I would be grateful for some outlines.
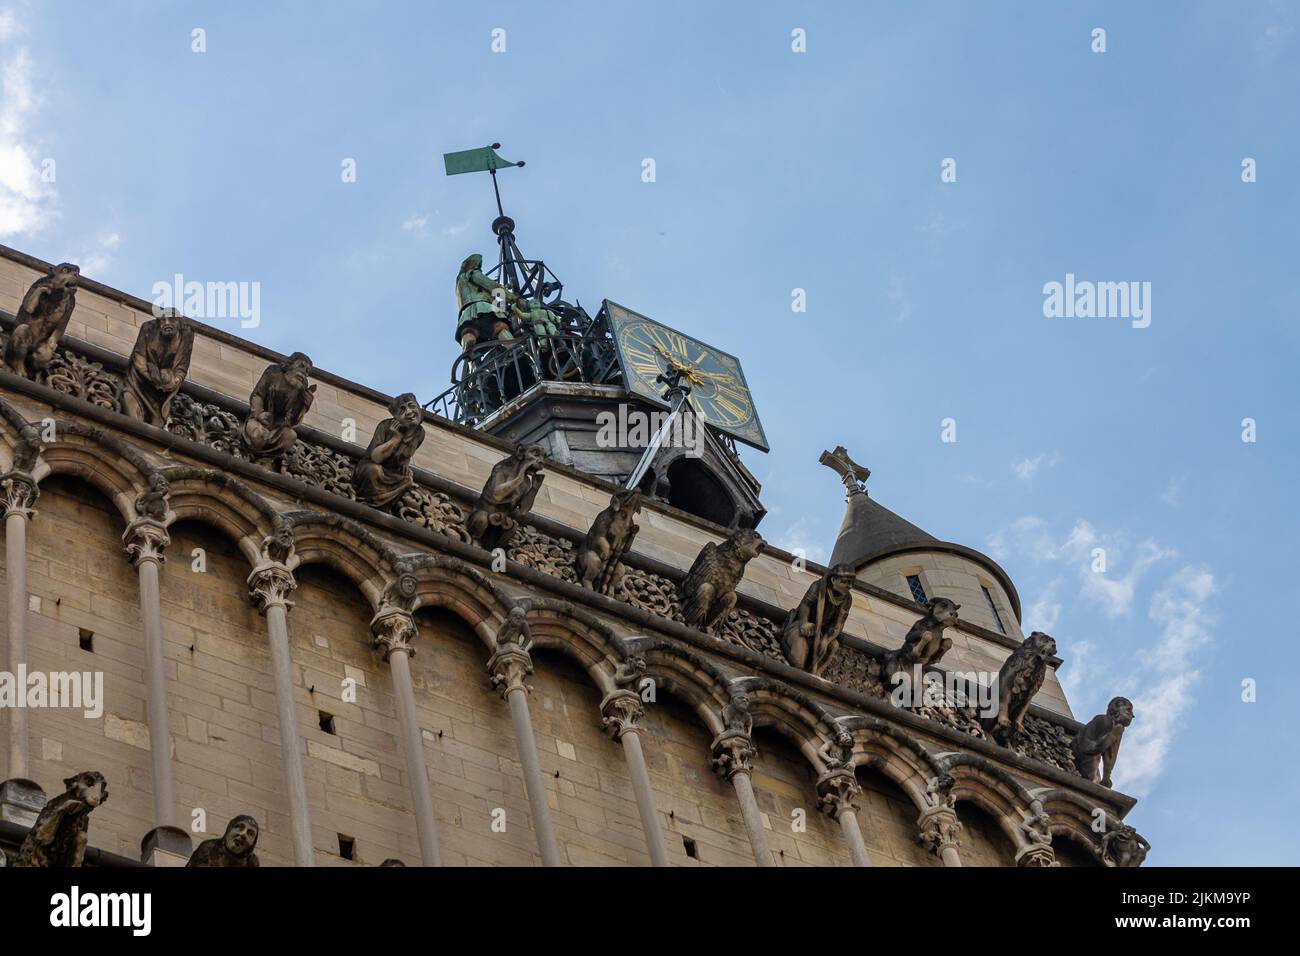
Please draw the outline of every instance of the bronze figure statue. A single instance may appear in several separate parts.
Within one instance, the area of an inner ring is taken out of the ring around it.
[[[1131,724],[1134,718],[1133,704],[1126,697],[1115,697],[1109,703],[1105,714],[1094,716],[1074,737],[1072,746],[1076,767],[1083,778],[1097,783],[1100,766],[1101,771],[1100,782],[1102,786],[1112,787],[1112,776],[1125,728]]]
[[[209,839],[200,843],[186,863],[186,867],[232,868],[236,867],[253,868],[260,866],[255,850],[260,831],[257,821],[250,815],[238,815],[230,820],[222,837]]]
[[[424,440],[423,412],[414,393],[405,393],[394,398],[388,406],[391,416],[378,424],[364,456],[356,465],[353,486],[358,500],[382,508],[399,499],[414,483],[410,462]]]
[[[818,580],[811,585],[798,606],[790,611],[784,622],[781,638],[781,647],[789,663],[816,676],[820,675],[839,647],[839,639],[852,605],[852,587],[857,575],[852,565],[841,562],[832,567]]]
[[[467,521],[467,530],[475,542],[487,550],[508,546],[519,519],[530,510],[545,477],[542,471],[546,451],[539,445],[522,445],[494,466]]]
[[[611,594],[616,590],[624,572],[620,559],[629,549],[639,530],[634,518],[641,506],[642,492],[637,489],[615,491],[609,504],[595,519],[576,555],[575,565],[580,584],[601,593]]]
[[[88,826],[90,813],[108,799],[108,790],[105,778],[97,771],[86,771],[64,779],[65,792],[47,802],[24,839],[12,865],[20,867],[82,867],[88,839]]]
[[[314,400],[316,386],[308,383],[313,366],[310,358],[302,352],[296,352],[284,362],[273,364],[265,369],[249,399],[249,413],[241,431],[242,442],[253,458],[281,458],[297,439],[296,427],[304,419]]]
[[[458,308],[456,338],[466,353],[479,342],[497,339],[505,341],[513,338],[506,312],[507,302],[514,299],[514,294],[488,278],[482,271],[482,255],[474,254],[466,258],[460,267],[456,281],[456,296]]]
[[[980,718],[984,729],[993,739],[1004,746],[1010,747],[1019,736],[1032,699],[1041,687],[1045,677],[1049,659],[1057,653],[1055,641],[1047,634],[1035,631],[1016,648],[1000,668],[993,690],[998,709],[996,716]]]
[[[734,607],[737,599],[735,589],[742,579],[746,564],[763,552],[765,540],[753,529],[739,529],[720,544],[709,542],[702,548],[680,586],[680,593],[685,623],[709,632],[727,616]]]
[[[119,389],[119,411],[152,426],[165,427],[173,399],[179,391],[188,373],[195,334],[191,323],[175,309],[168,309],[141,325],[127,368]]]
[[[63,263],[52,268],[49,274],[35,281],[24,295],[17,314],[15,325],[4,348],[4,362],[9,371],[33,381],[51,363],[74,310],[79,277],[79,267],[70,263]]]

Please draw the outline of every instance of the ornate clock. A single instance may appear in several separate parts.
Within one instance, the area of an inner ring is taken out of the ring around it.
[[[769,448],[741,367],[735,357],[610,301],[606,299],[604,307],[610,331],[616,343],[627,390],[655,404],[664,407],[663,384],[655,382],[658,376],[674,368],[680,369],[691,389],[689,400],[694,411],[706,424],[764,452]]]

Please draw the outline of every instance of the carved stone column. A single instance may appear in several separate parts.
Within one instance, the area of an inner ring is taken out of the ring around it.
[[[838,767],[827,772],[817,781],[818,805],[819,810],[839,822],[850,850],[854,865],[858,867],[869,867],[871,864],[856,815],[857,801],[861,792],[853,770],[845,767]]]
[[[544,782],[542,778],[535,739],[528,706],[528,688],[523,680],[534,671],[527,649],[515,643],[500,644],[487,663],[493,684],[509,704],[532,818],[544,866],[561,866],[561,859],[553,830]]]
[[[946,805],[928,807],[921,812],[917,822],[920,843],[939,856],[946,867],[958,867],[962,865],[958,852],[960,833],[963,828],[953,807]]]
[[[1050,844],[1032,843],[1019,848],[1016,855],[1016,865],[1023,867],[1055,867],[1060,866],[1055,858],[1054,851]]]
[[[653,866],[670,866],[654,801],[653,793],[641,745],[638,725],[644,713],[640,696],[632,690],[623,689],[611,692],[601,702],[602,727],[616,740],[620,741],[623,747],[650,857]]]
[[[36,513],[32,508],[39,494],[37,484],[29,475],[12,471],[0,477],[0,505],[5,517],[8,639],[7,669],[16,679],[27,663],[26,634],[26,619],[28,611],[26,533],[27,523]],[[27,709],[23,707],[9,708],[9,749],[8,777],[26,780],[29,772]]]
[[[381,609],[370,623],[375,645],[390,666],[403,745],[422,859],[426,866],[441,866],[436,823],[408,659],[415,654],[413,644],[417,631],[412,615],[406,611],[391,607]]]
[[[264,561],[255,568],[248,578],[251,600],[266,619],[281,740],[281,750],[288,794],[295,861],[298,866],[314,866],[315,862],[301,749],[301,741],[296,717],[287,618],[288,608],[292,606],[287,596],[297,587],[292,574],[283,563]]]
[[[147,517],[139,517],[127,527],[122,539],[128,558],[137,569],[139,582],[139,603],[144,635],[146,704],[151,753],[155,826],[175,827],[175,798],[171,764],[171,743],[165,674],[159,579],[160,567],[164,560],[163,551],[170,543],[169,535],[161,522]]]
[[[724,731],[711,743],[711,763],[714,770],[732,785],[736,793],[756,864],[760,867],[772,867],[776,865],[768,845],[760,811],[753,790],[751,777],[756,750],[749,735],[733,731]]]

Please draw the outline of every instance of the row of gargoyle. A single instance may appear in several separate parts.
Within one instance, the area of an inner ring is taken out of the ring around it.
[[[90,814],[109,799],[107,781],[98,771],[86,771],[64,779],[65,791],[45,804],[13,859],[8,861],[8,866],[45,868],[82,867],[87,846]],[[259,867],[259,859],[254,851],[261,831],[256,819],[249,815],[237,815],[230,820],[222,836],[202,841],[194,850],[186,863],[186,867],[237,868]],[[406,866],[401,860],[387,859],[380,866]],[[6,864],[5,854],[0,850],[0,867]]]
[[[194,336],[192,324],[173,309],[142,324],[118,396],[119,411],[148,424],[165,428],[171,405],[188,372]],[[265,369],[249,398],[249,411],[240,431],[241,442],[253,460],[274,466],[297,441],[297,430],[316,397],[310,357],[299,352]],[[819,677],[836,652],[851,607],[855,568],[840,563],[811,585],[798,606],[789,612],[782,628],[781,647],[790,665]],[[415,483],[410,463],[425,437],[422,409],[413,393],[404,393],[389,403],[390,417],[379,424],[354,472],[353,487],[359,501],[382,509],[396,502]],[[74,308],[79,267],[65,262],[34,283],[25,295],[3,356],[9,370],[33,380],[51,363]],[[735,607],[746,564],[763,552],[766,543],[756,531],[741,528],[719,544],[705,544],[679,587],[685,623],[710,633]],[[467,530],[476,544],[488,550],[507,547],[521,518],[530,511],[544,479],[545,450],[539,445],[523,445],[494,466],[467,521]],[[641,506],[640,490],[621,490],[595,519],[576,555],[576,575],[583,586],[608,595],[615,593],[623,576],[622,559],[639,531],[634,519]],[[985,732],[1003,746],[1011,746],[1020,734],[1030,702],[1042,684],[1057,645],[1049,635],[1034,631],[1001,666],[995,687],[997,714],[983,718]],[[881,678],[889,685],[896,674],[936,666],[953,643],[943,632],[957,622],[958,604],[934,597],[898,649],[889,652],[882,663]],[[1134,717],[1131,701],[1117,696],[1073,738],[1076,767],[1087,780],[1099,779],[1108,787],[1123,733]]]

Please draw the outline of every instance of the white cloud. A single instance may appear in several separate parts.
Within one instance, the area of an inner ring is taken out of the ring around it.
[[[40,154],[32,142],[30,124],[39,104],[33,85],[33,64],[25,47],[11,48],[6,45],[0,51],[4,64],[0,77],[0,239],[35,232],[52,213],[50,206],[55,194],[53,188],[41,178]],[[0,14],[0,42],[7,43],[21,32],[12,14]]]
[[[1012,471],[1022,480],[1032,480],[1041,468],[1055,466],[1062,460],[1059,452],[1054,451],[1049,453],[1041,453],[1031,458],[1026,458],[1012,463]]]
[[[402,230],[409,232],[414,232],[420,234],[425,233],[429,219],[428,215],[414,214],[402,222]]]
[[[827,563],[829,555],[825,547],[819,543],[804,519],[800,518],[775,538],[774,543],[778,548],[797,555],[801,554],[811,561],[821,564]]]
[[[100,236],[90,249],[82,251],[73,261],[77,262],[83,275],[102,281],[114,262],[114,253],[122,243],[121,236],[116,232],[111,232]]]
[[[460,224],[452,225],[448,226],[443,229],[443,234],[448,237],[455,237],[467,232],[470,227],[470,223],[468,220]]]

